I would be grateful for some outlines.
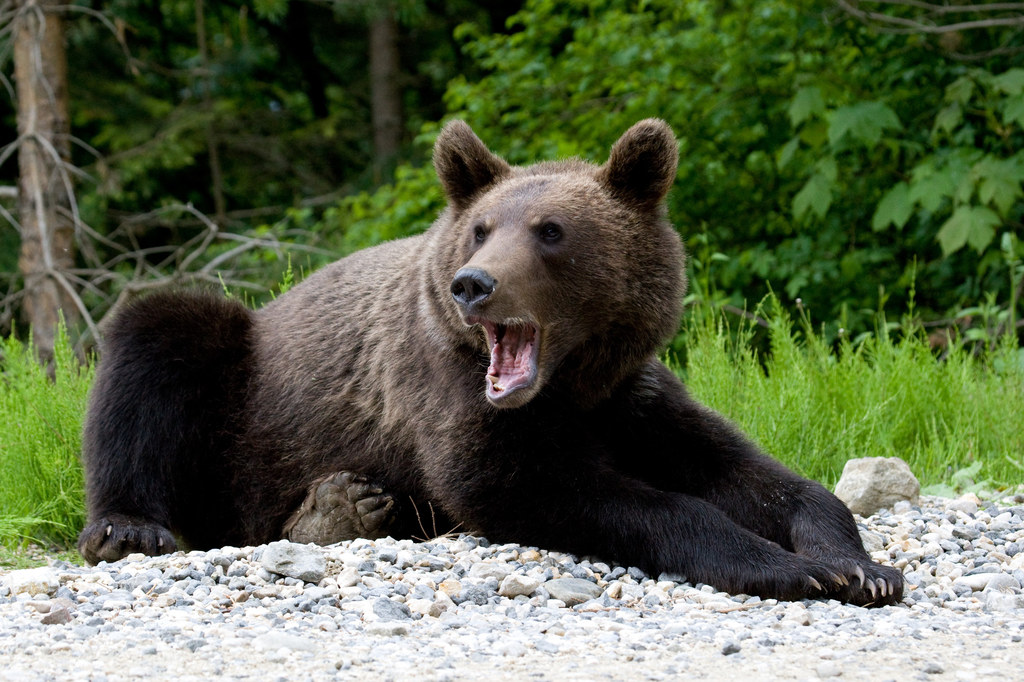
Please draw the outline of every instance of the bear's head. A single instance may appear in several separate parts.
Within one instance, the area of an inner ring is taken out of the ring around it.
[[[477,330],[473,338],[490,357],[484,389],[493,406],[513,408],[524,405],[547,388],[582,405],[592,405],[609,395],[624,378],[637,371],[677,329],[685,286],[682,244],[665,217],[664,198],[675,179],[678,157],[677,141],[666,122],[650,118],[634,125],[613,145],[608,161],[600,166],[573,159],[515,168],[488,150],[465,122],[453,121],[444,128],[435,145],[434,162],[450,204],[442,222],[447,270],[439,274],[438,287],[444,286],[450,316]]]

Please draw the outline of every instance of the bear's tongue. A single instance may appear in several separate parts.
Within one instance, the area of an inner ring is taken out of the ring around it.
[[[487,371],[487,393],[489,397],[496,400],[516,389],[531,385],[536,375],[537,329],[531,325],[497,325],[493,327],[487,324],[491,343],[491,361]]]

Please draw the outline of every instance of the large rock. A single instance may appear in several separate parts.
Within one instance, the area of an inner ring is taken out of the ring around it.
[[[324,577],[326,570],[326,560],[321,549],[312,545],[304,545],[283,540],[268,544],[263,551],[260,560],[262,567],[270,572],[299,579],[309,583],[319,583]]]
[[[570,607],[590,600],[599,597],[603,591],[599,586],[586,580],[574,578],[560,578],[548,581],[543,584],[551,598],[560,600]]]
[[[56,592],[60,585],[57,573],[49,567],[34,568],[12,571],[3,578],[3,582],[10,588],[12,594],[44,595],[52,595]]]
[[[517,596],[531,596],[537,589],[541,583],[540,579],[525,575],[512,573],[506,576],[500,584],[498,592],[500,596],[514,599]]]
[[[855,513],[866,516],[904,500],[917,503],[921,486],[907,464],[899,458],[874,457],[847,460],[840,479],[835,488],[835,494]]]

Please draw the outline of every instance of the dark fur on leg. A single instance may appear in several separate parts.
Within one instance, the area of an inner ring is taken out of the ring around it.
[[[899,570],[874,563],[863,547],[853,516],[846,506],[820,484],[800,477],[760,451],[721,416],[691,400],[682,385],[663,365],[653,363],[643,377],[646,386],[631,393],[629,409],[651,417],[651,423],[662,425],[642,435],[646,440],[645,452],[670,452],[673,445],[682,451],[675,459],[660,457],[645,460],[637,472],[646,479],[680,492],[695,492],[726,514],[733,522],[775,544],[799,561],[808,561],[827,569],[828,582],[817,579],[824,589],[810,596],[832,598],[860,605],[879,606],[896,603],[902,600],[904,580]]]
[[[148,296],[120,312],[106,331],[106,345],[92,393],[82,442],[90,523],[80,537],[81,552],[88,561],[109,560],[134,552],[152,554],[175,550],[169,531],[181,536],[187,544],[206,548],[234,540],[225,520],[237,517],[224,455],[232,439],[232,417],[241,407],[236,397],[244,394],[249,354],[250,313],[243,305],[209,293],[180,292]]]

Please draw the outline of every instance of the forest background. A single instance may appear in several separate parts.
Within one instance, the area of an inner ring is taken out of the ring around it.
[[[822,0],[532,0],[492,3],[475,0],[268,0],[212,2],[201,0],[90,1],[0,0],[0,65],[8,97],[0,99],[5,145],[0,153],[0,332],[25,338],[30,328],[44,361],[60,355],[58,311],[79,353],[101,348],[101,320],[125,300],[147,290],[201,281],[259,305],[309,271],[350,251],[426,229],[444,204],[429,159],[433,140],[445,119],[464,117],[491,148],[515,164],[574,155],[601,162],[620,133],[642,117],[659,116],[674,126],[682,156],[667,210],[689,246],[690,302],[722,313],[700,339],[735,351],[736,328],[749,347],[776,350],[754,361],[762,370],[785,356],[783,339],[804,340],[834,367],[871,343],[888,343],[890,332],[916,341],[936,367],[954,354],[976,359],[982,376],[997,376],[998,387],[970,379],[995,401],[988,414],[1007,409],[1002,440],[991,446],[1001,484],[1019,477],[1024,446],[1011,421],[1022,412],[1024,357],[1018,348],[1024,280],[1024,3]],[[976,465],[980,434],[951,454],[956,424],[937,424],[929,402],[903,406],[924,420],[904,438],[921,442],[921,430],[950,430],[928,470],[934,482]],[[946,404],[970,391],[944,375],[915,388]],[[745,394],[726,368],[718,379],[694,385],[730,404]],[[796,468],[828,480],[851,450],[842,448],[824,469],[797,457]],[[891,408],[884,384],[860,399],[869,411]],[[5,386],[12,386],[17,345],[4,349]],[[702,342],[689,346],[683,332],[670,349],[684,361]],[[755,308],[770,290],[779,301],[773,316]],[[871,371],[892,374],[876,346]],[[795,336],[785,324],[786,311],[804,321]],[[839,390],[835,376],[821,374],[826,395]],[[80,423],[80,409],[70,409],[68,430]],[[808,440],[799,421],[791,437]],[[83,401],[86,382],[68,400]],[[73,452],[73,436],[56,438]]]

